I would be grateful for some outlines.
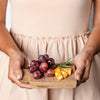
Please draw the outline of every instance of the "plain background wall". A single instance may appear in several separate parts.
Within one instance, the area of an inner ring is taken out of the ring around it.
[[[9,30],[10,30],[11,24],[11,18],[10,13],[11,15],[10,8],[10,0],[8,0],[7,15],[6,18],[6,26],[8,29]],[[90,20],[89,30],[93,29],[92,28],[93,16],[93,7],[92,7]]]
[[[7,13],[6,18],[6,26],[8,30],[10,30],[11,24],[11,17],[10,13],[11,15],[10,6],[10,1],[8,0],[7,12],[6,15]]]

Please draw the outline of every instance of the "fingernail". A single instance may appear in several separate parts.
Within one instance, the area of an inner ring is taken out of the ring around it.
[[[21,75],[19,73],[17,76],[18,81],[20,78],[21,80]]]
[[[80,75],[77,75],[76,78],[78,80],[80,80]]]

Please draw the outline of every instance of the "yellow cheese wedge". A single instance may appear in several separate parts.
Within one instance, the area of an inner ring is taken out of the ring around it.
[[[62,71],[67,72],[67,68],[61,68]]]
[[[72,70],[72,68],[61,68],[61,71],[67,72],[69,76],[70,74],[71,76]]]
[[[58,80],[60,80],[67,77],[67,76],[71,75],[72,71],[72,68],[57,68],[53,71],[55,71],[55,75]]]
[[[67,71],[68,75],[71,75],[72,71],[72,68],[68,68]]]
[[[63,78],[63,76],[61,72],[60,68],[57,68],[53,71],[55,71],[55,75],[58,80],[64,79]]]
[[[68,73],[64,71],[61,70],[61,72],[63,76],[63,78],[66,78],[68,75]]]

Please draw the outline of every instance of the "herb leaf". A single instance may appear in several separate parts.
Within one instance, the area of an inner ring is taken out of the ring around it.
[[[56,67],[61,67],[68,68],[72,67],[73,63],[72,65],[73,60],[72,62],[71,58],[69,58],[66,62],[62,63],[56,65]]]

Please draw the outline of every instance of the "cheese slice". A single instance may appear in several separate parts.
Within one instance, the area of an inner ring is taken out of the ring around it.
[[[58,80],[60,80],[67,77],[67,76],[71,75],[72,71],[72,68],[59,68],[59,67],[54,70],[55,71],[55,75]]]
[[[72,73],[72,68],[68,68],[67,71],[68,75],[71,75]]]
[[[63,76],[61,72],[60,68],[57,68],[53,71],[55,71],[55,75],[58,80],[64,79],[63,78]]]
[[[69,74],[67,75],[71,75],[72,71],[72,68],[61,68],[61,71],[63,71],[67,73]]]
[[[61,72],[63,76],[63,78],[66,78],[68,75],[68,73],[64,71],[61,70]]]

